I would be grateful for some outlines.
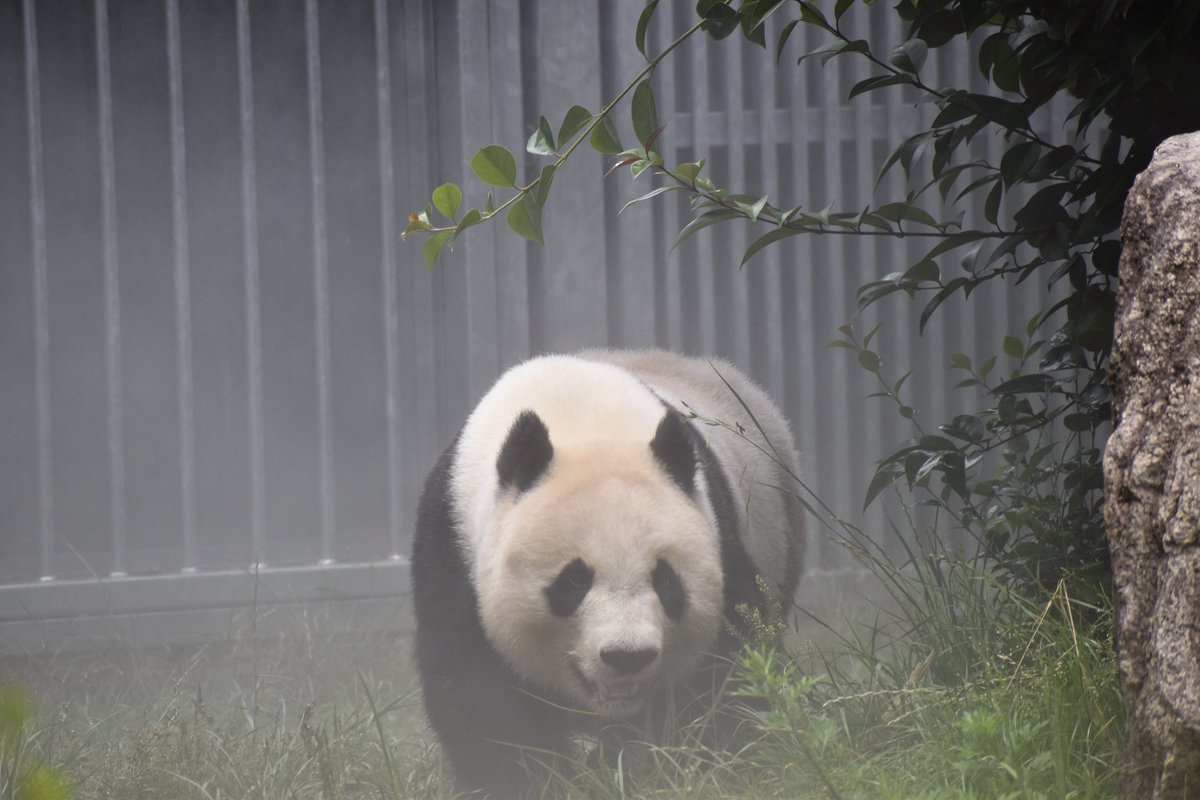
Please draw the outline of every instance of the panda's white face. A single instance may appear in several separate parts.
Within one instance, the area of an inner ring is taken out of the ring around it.
[[[483,625],[490,640],[510,666],[527,681],[592,712],[618,719],[640,710],[653,687],[663,679],[692,670],[703,653],[712,649],[722,620],[723,586],[718,536],[711,521],[654,460],[645,444],[625,452],[610,446],[588,453],[555,453],[544,475],[528,490],[499,503],[491,550],[477,576]]]

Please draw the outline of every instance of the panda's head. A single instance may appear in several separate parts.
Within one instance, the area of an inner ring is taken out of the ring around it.
[[[492,644],[519,676],[583,709],[610,717],[626,717],[641,708],[653,687],[663,679],[692,669],[716,640],[722,618],[723,584],[718,533],[706,505],[695,452],[686,423],[671,410],[645,436],[553,445],[551,432],[533,411],[525,411],[515,421],[497,457],[498,498],[488,555],[477,563],[477,582],[483,625]]]

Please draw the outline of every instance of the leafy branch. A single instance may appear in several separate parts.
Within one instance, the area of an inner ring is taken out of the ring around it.
[[[1037,276],[1057,293],[1027,326],[1028,344],[1005,336],[1003,352],[1020,360],[1020,370],[995,386],[987,380],[996,360],[953,365],[971,373],[959,386],[983,390],[984,409],[958,416],[931,435],[917,423],[916,411],[897,397],[905,379],[885,381],[869,335],[860,341],[844,331],[846,343],[916,429],[917,438],[880,462],[878,487],[899,479],[928,492],[926,502],[994,544],[998,568],[1027,588],[1055,584],[1063,574],[1103,575],[1107,569],[1098,465],[1110,409],[1104,369],[1111,345],[1121,209],[1134,177],[1164,137],[1200,126],[1200,0],[1148,4],[1129,0],[904,0],[894,10],[909,26],[903,42],[879,52],[847,30],[845,14],[870,0],[829,0],[831,17],[807,0],[698,0],[699,22],[654,59],[598,115],[573,106],[555,134],[542,117],[526,149],[553,159],[533,182],[519,187],[512,153],[495,144],[481,150],[471,164],[477,177],[492,186],[516,192],[497,209],[490,193],[484,207],[458,216],[462,193],[453,183],[437,188],[431,207],[411,216],[406,235],[426,232],[425,259],[430,267],[462,231],[507,210],[509,226],[524,237],[541,242],[541,214],[554,174],[584,139],[637,178],[645,172],[662,182],[624,207],[672,192],[685,192],[695,213],[676,236],[675,245],[711,225],[736,220],[771,226],[746,247],[741,265],[772,244],[800,234],[928,239],[929,247],[913,264],[858,287],[858,310],[896,293],[927,298],[918,323],[921,331],[945,300],[997,279],[1018,283]],[[778,61],[792,33],[804,24],[833,37],[796,61],[816,58],[824,65],[843,54],[864,57],[876,73],[850,87],[848,99],[893,87],[907,87],[936,108],[927,125],[908,136],[882,164],[875,186],[899,166],[909,189],[902,199],[854,210],[783,208],[762,195],[729,191],[702,174],[705,160],[669,167],[655,145],[662,134],[649,77],[665,56],[699,29],[718,40],[737,32],[766,50],[765,18],[784,7],[797,16],[783,25],[773,48]],[[967,39],[990,91],[934,87],[920,76],[932,50]],[[1059,144],[1032,121],[1052,98],[1074,98],[1067,120],[1076,126]],[[631,94],[630,112],[638,146],[623,149],[610,116],[616,105]],[[973,157],[967,148],[985,134],[1001,136],[1004,152],[998,160]],[[658,0],[650,0],[637,19],[635,42],[642,53]],[[1097,149],[1083,144],[1082,135],[1102,117],[1109,127]],[[973,211],[938,220],[939,211],[969,203]],[[432,223],[434,209],[453,224]],[[1033,341],[1034,333],[1056,327],[1048,337]]]
[[[429,234],[423,253],[426,265],[432,269],[444,247],[452,248],[457,237],[470,227],[489,221],[507,209],[507,223],[515,233],[543,245],[541,215],[556,172],[585,140],[599,153],[611,155],[622,151],[617,130],[611,118],[612,111],[630,92],[634,92],[633,112],[635,132],[640,126],[639,113],[650,90],[649,77],[664,58],[707,24],[702,20],[684,32],[655,57],[608,103],[596,115],[579,105],[570,107],[558,129],[557,146],[553,130],[545,117],[540,117],[538,127],[528,140],[527,151],[539,155],[555,156],[555,160],[542,168],[539,176],[523,186],[518,185],[516,159],[506,147],[494,144],[481,148],[471,160],[471,169],[478,179],[492,187],[517,191],[498,207],[490,190],[483,208],[471,208],[460,219],[458,215],[463,196],[461,189],[454,183],[441,184],[432,194],[432,205],[409,215],[407,227],[401,235],[402,241],[417,233]],[[643,13],[638,30],[638,43],[643,55],[646,26],[657,4],[656,0]],[[434,208],[453,224],[436,226],[431,220]],[[564,151],[558,149],[570,143]]]

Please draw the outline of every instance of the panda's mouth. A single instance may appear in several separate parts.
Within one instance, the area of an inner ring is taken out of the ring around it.
[[[571,659],[570,664],[574,675],[582,685],[590,699],[595,711],[609,717],[623,717],[628,716],[640,710],[644,703],[644,692],[647,680],[618,680],[599,683],[589,679],[575,660]]]

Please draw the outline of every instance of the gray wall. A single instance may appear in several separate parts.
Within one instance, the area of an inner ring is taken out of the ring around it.
[[[174,613],[201,599],[232,610],[244,603],[216,578],[284,567],[309,576],[290,600],[321,596],[322,564],[341,597],[355,597],[352,564],[390,565],[399,591],[420,481],[472,406],[503,368],[534,353],[596,345],[657,346],[730,358],[757,378],[791,415],[813,488],[838,511],[855,519],[874,460],[909,432],[885,403],[861,399],[877,387],[843,352],[825,348],[853,313],[856,286],[904,266],[928,243],[826,236],[791,239],[738,270],[742,250],[757,232],[739,224],[714,228],[667,252],[691,212],[677,194],[616,215],[623,202],[651,188],[648,177],[603,176],[607,163],[581,151],[555,181],[542,249],[495,225],[477,228],[430,273],[421,262],[420,243],[398,243],[404,220],[441,180],[457,180],[477,206],[484,193],[467,179],[465,166],[476,149],[494,141],[518,150],[542,113],[556,123],[574,102],[596,110],[644,64],[632,41],[640,2],[344,0],[121,0],[0,3],[0,626],[88,615]],[[895,90],[843,101],[867,66],[850,58],[795,68],[795,57],[822,39],[799,29],[781,62],[734,37],[720,43],[697,37],[663,65],[656,78],[664,157],[672,163],[706,157],[719,184],[765,192],[782,206],[860,208],[871,200],[877,167],[929,109]],[[893,376],[915,367],[915,403],[928,426],[947,419],[958,398],[945,368],[948,352],[996,352],[1004,332],[1018,332],[1039,304],[1040,287],[946,303],[922,339],[916,336],[917,305],[900,298],[884,303],[883,351]],[[848,24],[889,47],[904,38],[892,9],[877,3]],[[657,51],[692,22],[692,2],[663,3],[649,37]],[[975,71],[965,52],[932,57],[925,78],[935,85]],[[813,570],[844,569],[838,549],[819,541],[812,549]],[[174,576],[182,590],[167,593],[137,589]],[[905,190],[895,175],[875,195],[889,200]],[[101,586],[122,586],[120,609],[107,604]],[[855,326],[866,331],[882,316],[872,309]],[[997,156],[999,142],[978,141],[979,154]]]

